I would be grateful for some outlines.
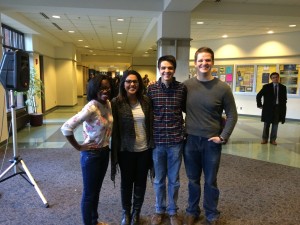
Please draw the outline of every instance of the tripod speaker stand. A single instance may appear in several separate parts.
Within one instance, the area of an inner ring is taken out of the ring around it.
[[[16,123],[16,115],[14,101],[14,95],[13,90],[10,90],[11,110],[12,131],[13,143],[13,160],[11,160],[11,164],[0,176],[0,183],[4,181],[17,175],[20,175],[33,186],[47,209],[49,205],[34,179],[27,167],[25,163],[22,159],[18,154],[17,140]],[[5,178],[3,178],[12,168],[15,172],[11,175]],[[21,169],[19,164],[21,164],[23,170]],[[27,177],[25,175],[26,173]],[[29,180],[27,178],[28,176]]]

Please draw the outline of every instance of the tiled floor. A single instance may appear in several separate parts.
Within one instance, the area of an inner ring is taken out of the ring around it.
[[[288,120],[284,125],[280,124],[278,133],[277,146],[269,144],[264,145],[260,144],[263,124],[258,117],[242,116],[240,115],[234,131],[228,143],[223,148],[223,153],[229,154],[276,163],[300,168],[300,121],[292,121]],[[78,105],[71,107],[61,107],[52,112],[45,115],[44,118],[44,125],[40,127],[31,127],[29,126],[19,131],[17,134],[18,149],[31,148],[53,148],[70,147],[66,140],[62,135],[60,131],[61,124],[77,112],[80,111],[86,100],[85,98],[78,98]],[[77,139],[82,141],[81,129],[79,128],[76,132]]]

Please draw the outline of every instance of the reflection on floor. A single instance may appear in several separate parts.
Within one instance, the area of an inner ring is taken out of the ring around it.
[[[277,139],[278,145],[276,146],[270,144],[260,145],[263,124],[258,117],[240,116],[234,131],[228,143],[223,146],[223,153],[228,154],[236,155],[244,157],[276,163],[300,168],[300,121],[288,121],[284,124],[279,125],[278,137]],[[86,98],[79,98],[77,106],[71,107],[60,107],[54,111],[45,115],[44,118],[44,125],[40,127],[31,127],[29,126],[17,132],[17,137],[18,149],[31,148],[53,148],[70,147],[65,138],[60,132],[60,128],[63,122],[79,111],[86,102]],[[82,141],[81,129],[79,128],[75,134],[78,140]]]

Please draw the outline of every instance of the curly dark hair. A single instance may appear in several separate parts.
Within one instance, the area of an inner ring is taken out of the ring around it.
[[[104,75],[97,75],[91,79],[90,80],[88,84],[87,96],[87,100],[89,101],[93,100],[97,100],[98,99],[97,95],[99,91],[101,86],[102,80],[107,80],[110,84],[111,88],[110,95],[110,101],[113,95],[113,88],[111,79],[108,76]]]

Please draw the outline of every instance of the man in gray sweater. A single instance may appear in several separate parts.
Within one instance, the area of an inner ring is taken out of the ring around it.
[[[222,144],[225,144],[229,138],[237,122],[237,112],[234,98],[231,89],[227,84],[212,76],[211,71],[214,64],[214,52],[209,48],[203,47],[196,51],[194,61],[197,72],[197,76],[183,82],[187,88],[186,117],[186,124],[187,138],[184,153],[184,159],[187,176],[189,180],[188,189],[189,193],[188,204],[186,211],[186,224],[190,225],[194,224],[196,220],[200,215],[200,209],[199,204],[201,193],[201,188],[200,183],[202,170],[204,174],[204,184],[203,207],[205,212],[206,224],[217,224],[221,213],[217,210],[219,195],[219,190],[217,184],[217,175],[221,156]],[[227,118],[225,126],[222,125],[222,114],[224,110]]]

